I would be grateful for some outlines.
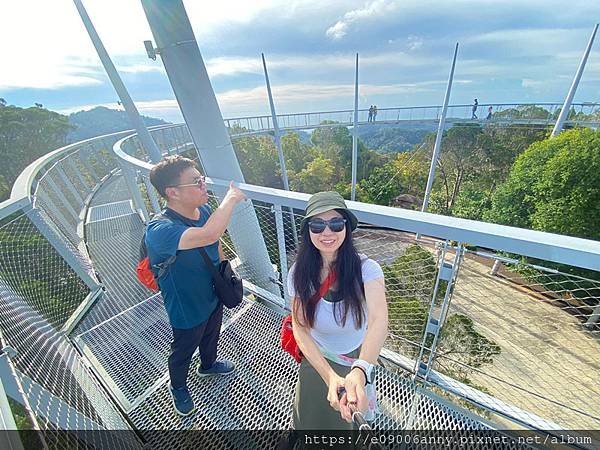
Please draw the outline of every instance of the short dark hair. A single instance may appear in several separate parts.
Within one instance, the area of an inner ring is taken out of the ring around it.
[[[197,169],[196,163],[192,160],[179,155],[172,156],[167,156],[152,168],[149,178],[151,183],[158,192],[163,198],[167,199],[166,188],[178,184],[182,172],[191,167]]]

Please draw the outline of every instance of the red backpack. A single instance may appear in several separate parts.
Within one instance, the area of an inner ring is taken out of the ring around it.
[[[155,292],[159,292],[158,281],[166,272],[169,266],[175,262],[176,256],[172,256],[168,258],[162,263],[152,266],[149,259],[147,249],[145,242],[146,235],[146,231],[144,231],[140,245],[139,257],[136,269],[137,278],[141,284]],[[159,219],[164,216],[164,213],[154,217],[153,220]]]

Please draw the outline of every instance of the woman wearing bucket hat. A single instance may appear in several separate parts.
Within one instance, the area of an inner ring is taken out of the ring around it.
[[[310,197],[301,227],[302,238],[295,264],[291,268],[288,275],[288,290],[292,299],[292,325],[293,333],[302,356],[295,396],[293,415],[294,430],[330,429],[352,429],[352,416],[350,404],[364,413],[367,420],[373,420],[376,409],[373,366],[376,362],[387,334],[388,318],[383,272],[378,263],[357,252],[353,242],[352,232],[357,226],[357,218],[347,207],[341,195],[336,192],[320,192]]]

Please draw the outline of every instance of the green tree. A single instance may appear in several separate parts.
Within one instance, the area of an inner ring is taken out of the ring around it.
[[[6,199],[9,191],[6,186],[10,187],[24,168],[39,157],[50,151],[65,145],[67,132],[71,129],[67,117],[39,107],[21,108],[10,105],[0,108],[0,159],[3,163],[0,167],[0,193],[4,196],[0,200]]]
[[[286,164],[286,169],[290,172],[296,173],[301,171],[306,165],[310,161],[317,155],[313,148],[309,145],[301,143],[300,136],[296,133],[288,133],[282,136],[281,142]]]
[[[474,369],[493,362],[493,356],[500,354],[501,350],[500,346],[476,330],[472,319],[462,314],[453,314],[448,317],[442,328],[436,354],[436,362],[443,373],[465,383],[472,384],[467,376]]]
[[[490,141],[483,132],[482,128],[477,125],[468,126],[463,124],[452,128],[445,133],[442,139],[441,153],[438,165],[438,169],[444,201],[441,205],[441,213],[446,214],[451,213],[463,183],[477,176],[481,169],[481,162],[485,159]]]
[[[499,188],[493,197],[491,210],[485,215],[485,219],[493,222],[595,239],[600,239],[600,132],[587,129],[574,129],[563,133],[557,137],[534,143],[517,159],[506,182]]]
[[[389,163],[380,167],[376,167],[368,178],[362,180],[359,184],[364,195],[360,201],[388,206],[394,198],[402,193],[403,189],[399,182],[398,171],[393,163]]]
[[[510,108],[502,111],[498,111],[493,113],[493,118],[496,119],[502,118],[513,119],[552,119],[552,114],[548,110],[542,107],[534,105],[524,105],[514,108]]]
[[[323,157],[332,161],[335,171],[334,171],[336,182],[351,182],[352,154],[352,136],[349,129],[344,126],[331,126],[324,128],[318,128],[314,130],[311,136],[311,140]],[[359,139],[357,143],[357,181],[367,177],[374,168],[388,161],[389,158],[379,153],[367,149],[363,142]],[[324,121],[323,124],[335,125],[335,122],[328,121]]]
[[[290,182],[291,188],[296,191],[310,193],[314,193],[322,191],[332,190],[335,184],[334,170],[332,161],[320,155],[313,160],[303,169],[298,173],[294,177]]]
[[[233,141],[235,152],[245,179],[248,183],[277,188],[282,188],[281,172],[278,161],[277,150],[271,137],[265,136],[246,136]]]
[[[562,134],[558,139],[558,149],[540,170],[539,177],[534,184],[535,209],[530,217],[531,224],[535,229],[599,240],[600,236],[600,132],[587,129],[576,129]]]

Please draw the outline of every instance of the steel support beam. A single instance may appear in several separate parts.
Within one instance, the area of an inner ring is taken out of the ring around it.
[[[561,112],[558,118],[551,134],[551,137],[555,137],[562,131],[564,124],[568,117],[573,99],[586,64],[599,24],[596,24],[591,35],[579,65],[564,103],[562,107]]]

